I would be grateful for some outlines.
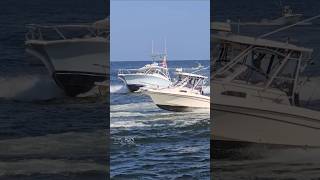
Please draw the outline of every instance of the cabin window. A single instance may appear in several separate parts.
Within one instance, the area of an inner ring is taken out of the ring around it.
[[[232,96],[244,98],[246,97],[246,93],[235,91],[225,91],[221,93],[223,95]]]

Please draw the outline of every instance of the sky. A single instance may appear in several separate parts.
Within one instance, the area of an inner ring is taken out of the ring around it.
[[[152,40],[154,43],[154,48],[155,52],[164,53],[164,43],[166,39],[168,59],[175,60],[209,60],[210,54],[210,0],[111,0],[110,9],[110,24],[111,32],[110,45],[111,61],[128,61],[151,60]]]

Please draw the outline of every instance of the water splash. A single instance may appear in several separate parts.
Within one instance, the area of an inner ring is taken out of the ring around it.
[[[209,112],[205,111],[193,112],[181,112],[183,113],[166,111],[160,109],[151,102],[144,102],[142,103],[135,103],[116,105],[111,105],[111,119],[110,126],[113,128],[124,128],[128,129],[145,128],[166,127],[170,126],[175,127],[184,127],[191,126],[203,121],[209,122]]]
[[[0,77],[0,98],[27,101],[46,100],[64,96],[62,91],[55,83],[52,79],[46,76],[34,75],[26,75],[26,76],[4,77]]]
[[[119,144],[123,146],[126,145],[135,145],[135,137],[130,136],[126,136],[124,137],[118,137],[112,138],[114,142],[114,144]]]
[[[110,88],[110,93],[117,94],[121,94],[128,93],[128,89],[123,85],[112,85],[111,83]]]
[[[20,175],[47,174],[57,174],[82,173],[96,171],[102,172],[106,171],[105,165],[93,160],[96,158],[103,158],[107,150],[106,144],[108,144],[104,130],[96,130],[98,131],[84,133],[80,132],[70,132],[58,134],[50,134],[43,136],[29,137],[25,137],[13,139],[0,140],[0,147],[7,147],[0,149],[0,156],[11,160],[9,161],[0,159],[0,180],[3,176]],[[87,159],[84,157],[91,157],[93,159]],[[83,157],[82,160],[78,157]]]

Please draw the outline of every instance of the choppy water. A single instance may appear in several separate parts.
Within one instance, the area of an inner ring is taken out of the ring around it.
[[[0,2],[2,9],[0,15],[0,111],[0,179],[105,179],[107,175],[108,140],[107,129],[108,128],[106,99],[76,98],[67,98],[48,75],[45,67],[30,63],[34,59],[25,53],[24,44],[26,30],[25,25],[30,23],[41,24],[59,24],[92,22],[105,17],[105,1],[62,0],[48,1],[39,0],[29,1],[9,0]]]
[[[111,98],[110,102],[111,120],[111,132],[110,169],[111,177],[115,179],[120,178],[143,179],[210,179],[209,172],[210,160],[209,156],[210,144],[209,112],[178,113],[162,110],[155,106],[149,97],[138,93],[129,93],[122,83],[117,77],[117,69],[122,68],[134,68],[141,67],[149,62],[113,62],[111,65]],[[178,67],[189,68],[197,66],[196,61],[169,61],[169,67]],[[199,61],[202,65],[207,66],[210,61]],[[209,69],[203,73],[208,75]]]
[[[227,148],[215,149],[214,142],[212,145],[212,152],[219,151],[212,155],[211,163],[212,179],[316,179],[320,178],[320,149],[288,148],[273,148],[261,146],[251,146],[247,148]],[[320,28],[319,24],[320,20],[318,18],[312,25],[302,26],[298,26],[282,32],[270,36],[271,39],[286,41],[289,37],[290,42],[304,47],[313,48],[314,50],[313,58],[315,62],[315,65],[306,69],[306,74],[311,75],[310,81],[307,85],[303,87],[301,96],[303,104],[311,108],[320,110],[319,99],[320,83],[319,76]],[[249,21],[258,21],[264,18],[272,19],[280,16],[281,10],[278,5],[280,1],[264,1],[260,0],[254,1],[243,0],[237,1],[228,0],[224,1],[217,0],[211,15],[217,20],[224,21],[227,19],[231,19],[235,21],[240,18],[242,22]],[[291,1],[282,1],[283,6],[289,4],[295,12],[304,14],[305,18],[311,17],[320,14],[319,8],[319,1],[312,0],[306,1],[293,0]],[[240,26],[240,33],[252,36],[258,36],[279,28],[279,26],[274,27]],[[219,157],[219,153],[224,155]],[[237,30],[236,26],[234,29]]]

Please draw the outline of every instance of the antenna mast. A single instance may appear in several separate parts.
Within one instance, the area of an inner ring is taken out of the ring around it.
[[[311,21],[315,19],[320,18],[320,14],[315,16],[314,16],[310,18],[303,20],[293,24],[286,26],[283,27],[270,32],[259,36],[258,38],[264,38],[271,35],[279,32],[290,28],[304,23]]]
[[[167,51],[166,42],[166,38],[164,39],[165,47],[164,51],[165,55],[167,55]]]
[[[154,43],[152,39],[152,56],[154,53]]]

